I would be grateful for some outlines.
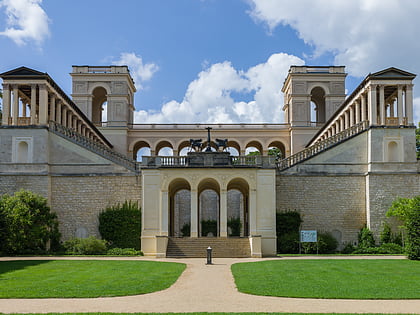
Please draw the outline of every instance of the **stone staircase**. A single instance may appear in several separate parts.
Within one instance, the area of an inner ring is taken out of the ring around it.
[[[168,241],[166,256],[173,258],[205,258],[207,253],[206,250],[209,246],[212,248],[212,256],[216,258],[242,258],[251,257],[249,239],[236,237],[228,238],[205,237],[195,238],[175,238],[171,237]]]

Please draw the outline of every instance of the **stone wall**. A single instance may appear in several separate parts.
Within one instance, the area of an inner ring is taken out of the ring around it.
[[[291,210],[296,210],[301,213],[303,220],[302,229],[313,229],[330,232],[339,240],[340,245],[357,242],[357,233],[366,223],[365,200],[365,176],[324,176],[299,176],[277,175],[276,182],[276,208],[277,212]]]
[[[368,201],[367,210],[369,214],[367,224],[374,233],[377,241],[379,239],[379,235],[383,228],[383,224],[385,221],[391,223],[395,227],[396,225],[391,218],[386,218],[386,213],[394,200],[399,197],[410,198],[420,194],[420,174],[372,174],[366,177],[366,182],[368,189]]]
[[[41,195],[49,199],[49,194],[50,180],[49,176],[35,175],[2,175],[0,178],[0,195],[7,194],[11,195],[18,191],[23,189],[28,190]]]
[[[98,225],[98,214],[107,207],[129,200],[136,201],[141,205],[141,182],[139,177],[135,176],[56,176],[51,177],[51,209],[57,213],[60,223],[60,230],[62,234],[62,239],[65,240],[74,237],[99,236]]]

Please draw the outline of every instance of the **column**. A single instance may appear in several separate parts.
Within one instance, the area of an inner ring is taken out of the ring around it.
[[[190,236],[193,237],[198,237],[198,204],[197,191],[195,188],[194,190],[192,189],[190,193],[191,197],[191,223]]]
[[[62,114],[62,125],[65,127],[67,127],[67,108],[64,106]]]
[[[344,128],[347,129],[349,128],[349,113],[350,112],[346,111],[344,113]]]
[[[338,119],[335,123],[335,134],[338,134],[340,131],[340,122]]]
[[[360,122],[360,104],[359,100],[356,100],[355,103],[355,124],[361,123]]]
[[[13,88],[13,99],[12,118],[12,125],[16,125],[18,124],[19,110],[19,100],[18,89],[18,85],[14,85]]]
[[[380,117],[380,125],[384,126],[385,124],[386,126],[386,107],[384,97],[384,85],[380,85],[379,88],[379,99]]]
[[[405,93],[405,101],[407,121],[407,125],[409,126],[413,125],[413,91],[412,93],[413,85],[411,84],[407,85],[406,84]]]
[[[57,100],[56,105],[56,121],[58,124],[62,124],[62,105],[60,100]]]
[[[367,120],[366,113],[366,99],[364,94],[362,94],[361,97],[361,119],[362,121],[366,121]]]
[[[56,98],[55,94],[53,94],[51,95],[50,104],[50,120],[54,121],[55,123],[56,119]]]
[[[10,103],[11,97],[10,92],[10,85],[8,84],[3,84],[3,96],[2,115],[2,125],[9,125],[10,109],[11,104]]]
[[[351,105],[349,111],[349,127],[352,127],[355,123],[355,116],[354,109],[353,105]]]
[[[249,199],[249,220],[250,232],[250,236],[257,235],[257,209],[257,198],[256,189],[251,189]]]
[[[32,125],[36,125],[37,124],[36,119],[36,109],[37,105],[36,94],[36,90],[37,86],[34,84],[32,84],[31,87],[31,99],[30,116],[31,120],[30,124]]]
[[[344,118],[343,116],[340,116],[339,121],[340,119],[340,132],[344,131],[345,127]]]
[[[403,116],[403,108],[402,85],[398,85],[397,100],[398,121],[399,123],[397,124],[401,125],[404,125]]]
[[[22,117],[26,117],[27,115],[27,102],[26,100],[21,102],[22,107],[20,108],[22,108],[21,113],[22,111]]]
[[[371,84],[368,89],[368,118],[370,122],[370,125],[377,125],[377,105],[376,90],[376,86],[375,84]]]
[[[39,87],[39,124],[42,125],[47,125],[48,123],[48,92],[46,84],[40,84]]]
[[[161,193],[161,203],[160,207],[161,211],[160,220],[160,235],[167,236],[168,236],[168,225],[169,209],[168,204],[169,206],[168,191],[166,190],[162,190]]]
[[[221,189],[220,194],[220,231],[219,236],[222,237],[227,237],[227,190],[225,189]]]

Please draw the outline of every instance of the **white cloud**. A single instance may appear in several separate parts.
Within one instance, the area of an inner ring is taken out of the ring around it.
[[[282,1],[274,0],[251,0],[253,5],[251,14],[254,18],[267,24],[271,30],[280,25],[289,25],[294,28],[305,42],[314,46],[315,56],[327,52],[333,52],[335,56],[335,64],[345,65],[352,76],[364,76],[368,73],[392,66],[401,67],[406,70],[420,69],[420,60],[417,55],[420,48],[420,42],[417,38],[420,31],[420,21],[418,17],[420,13],[420,2],[409,0],[390,1],[376,0],[363,0],[341,1],[318,0]]]
[[[154,74],[160,69],[156,64],[152,63],[148,63],[144,64],[142,57],[137,55],[134,53],[129,53],[125,52],[120,54],[120,59],[112,62],[113,64],[118,65],[126,65],[130,68],[130,73],[134,80],[137,88],[139,90],[143,89],[143,83],[151,79]]]
[[[281,110],[283,103],[281,91],[282,84],[290,65],[301,65],[305,62],[297,57],[282,53],[278,53],[271,56],[268,60],[245,71],[235,69],[230,62],[226,61],[221,63],[214,64],[199,73],[197,78],[189,84],[183,100],[180,102],[173,100],[162,105],[160,111],[146,111],[142,110],[135,112],[135,123],[152,122],[156,123],[185,122],[224,123],[235,122],[278,122],[282,121]],[[237,100],[241,96],[252,96],[252,101]]]
[[[0,8],[4,7],[7,18],[7,26],[5,30],[0,33],[0,35],[6,36],[13,40],[18,45],[24,45],[30,41],[33,41],[40,45],[50,34],[49,27],[49,18],[41,6],[42,0],[2,0],[0,3]]]

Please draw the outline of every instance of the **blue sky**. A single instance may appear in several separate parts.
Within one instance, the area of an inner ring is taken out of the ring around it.
[[[420,26],[417,17],[420,12],[420,2],[408,0],[354,0],[350,1],[304,0],[289,1],[281,0],[100,0],[0,0],[0,72],[24,65],[48,73],[69,95],[71,90],[71,65],[93,65],[128,64],[138,88],[135,98],[137,122],[282,122],[283,98],[280,90],[290,64],[327,65],[345,65],[348,73],[347,88],[349,92],[369,73],[393,66],[415,73],[420,73],[419,42]],[[416,121],[420,120],[420,89],[416,86],[414,92],[416,108]]]

